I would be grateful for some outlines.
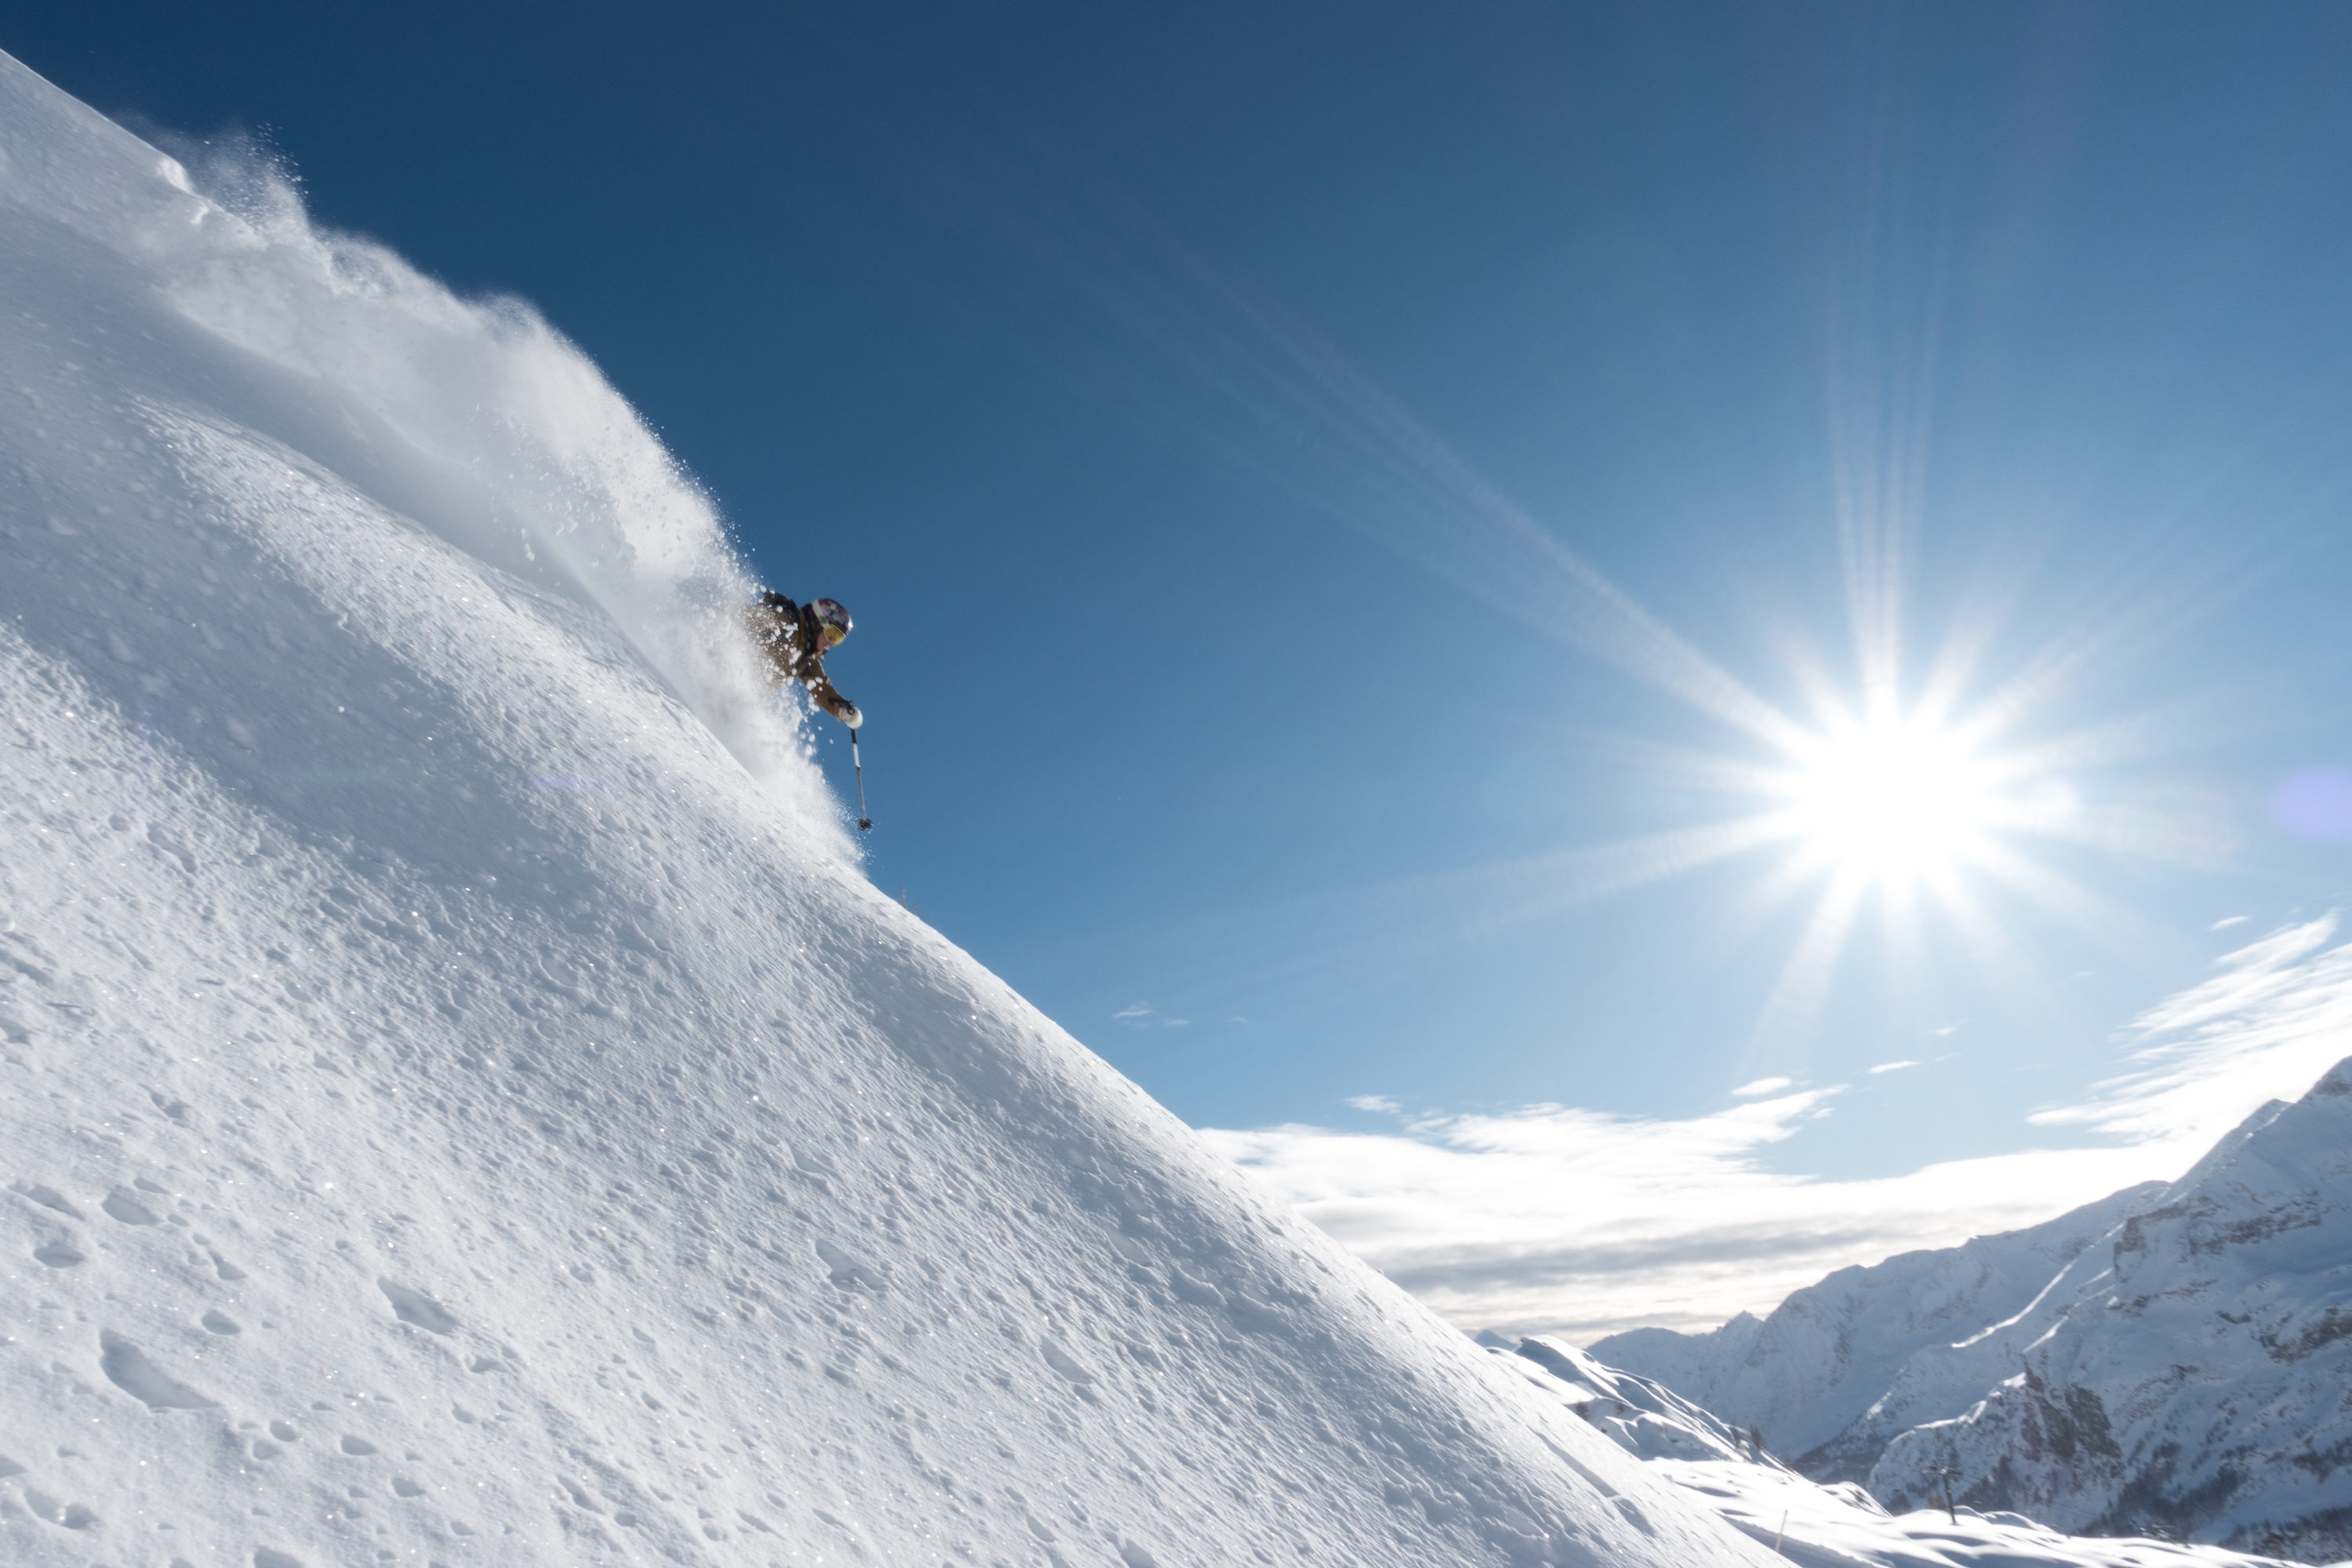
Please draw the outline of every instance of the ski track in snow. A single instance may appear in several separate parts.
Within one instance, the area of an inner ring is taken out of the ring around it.
[[[747,588],[709,508],[588,363],[519,305],[456,300],[380,249],[318,234],[266,183],[233,213],[199,195],[169,161],[0,56],[0,1549],[10,1563],[977,1563],[1116,1568],[1243,1563],[1759,1564],[1770,1558],[1213,1159],[1185,1128],[868,883],[791,713],[760,698],[725,606]]]

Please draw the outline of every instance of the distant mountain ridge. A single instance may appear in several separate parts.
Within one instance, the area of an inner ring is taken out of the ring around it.
[[[1987,1510],[2016,1511],[2066,1531],[2102,1535],[2152,1530],[2310,1562],[2352,1557],[2352,1060],[2347,1058],[2295,1103],[2263,1106],[2176,1184],[2132,1188],[2042,1226],[1832,1275],[1759,1321],[1746,1315],[1706,1335],[1640,1330],[1591,1346],[1592,1356],[1652,1378],[1736,1425],[1755,1426],[1802,1472],[1821,1481],[1858,1480],[1896,1511],[1939,1497],[1947,1467],[1957,1500]]]
[[[1958,1247],[1906,1252],[1874,1266],[1844,1268],[1792,1295],[1764,1320],[1745,1312],[1707,1334],[1645,1328],[1611,1336],[1588,1348],[1599,1361],[1654,1379],[1731,1423],[1761,1429],[1771,1447],[1816,1479],[1862,1481],[1894,1435],[1923,1421],[1956,1415],[2017,1368],[1998,1359],[2007,1342],[1987,1342],[1983,1352],[1962,1356],[1952,1344],[2026,1310],[2060,1270],[2137,1211],[2153,1205],[2166,1189],[2158,1182],[2124,1190],[2036,1227],[1974,1238]]]
[[[1727,1524],[1800,1568],[2288,1568],[2283,1560],[2141,1536],[2097,1538],[2062,1533],[2016,1512],[1940,1503],[1894,1514],[1854,1481],[1816,1484],[1759,1447],[1752,1433],[1737,1428],[1654,1380],[1605,1365],[1575,1347],[1544,1338],[1497,1343],[1498,1336],[1480,1336],[1497,1363],[1511,1366],[1539,1396],[1559,1402],[1661,1477],[1713,1508]]]

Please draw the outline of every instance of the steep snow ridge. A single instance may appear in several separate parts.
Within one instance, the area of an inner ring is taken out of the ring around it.
[[[1738,1426],[1760,1427],[1767,1442],[1818,1480],[1862,1480],[1894,1435],[1921,1422],[1956,1415],[2019,1368],[2018,1355],[2064,1307],[2049,1297],[2053,1276],[2165,1190],[2154,1182],[2121,1192],[2039,1226],[1972,1239],[1959,1247],[1905,1253],[1875,1266],[1843,1269],[1791,1296],[1762,1321],[1746,1313],[1706,1335],[1648,1328],[1610,1337],[1589,1347],[1594,1356],[1656,1380]],[[2011,1333],[1986,1336],[1987,1327],[2013,1319]]]
[[[1545,1395],[1562,1402],[1653,1469],[1719,1511],[1727,1522],[1787,1560],[1813,1568],[2285,1568],[2278,1560],[2143,1538],[2097,1539],[2068,1537],[2016,1513],[1928,1508],[1894,1516],[1853,1481],[1816,1484],[1765,1453],[1748,1436],[1653,1381],[1607,1366],[1574,1347],[1544,1338],[1520,1342],[1516,1352],[1492,1351]]]
[[[2159,1525],[2177,1532],[2312,1560],[2352,1556],[2352,1059],[2347,1059],[2293,1106],[2265,1107],[2099,1249],[2105,1268],[2073,1282],[2064,1315],[2022,1352],[2021,1369],[1958,1418],[1922,1426],[1895,1439],[1870,1475],[1871,1489],[1889,1500],[1925,1496],[1932,1467],[1957,1467],[1958,1493],[1985,1506],[2019,1510],[2061,1528],[2107,1531]]]
[[[1259,1194],[1143,1095],[863,879],[790,717],[761,703],[720,607],[741,585],[707,509],[593,371],[520,309],[452,301],[381,252],[312,235],[284,204],[228,213],[144,145],[0,58],[0,1560],[18,1563],[964,1563],[1094,1568],[1261,1563],[1763,1564],[1759,1548]]]

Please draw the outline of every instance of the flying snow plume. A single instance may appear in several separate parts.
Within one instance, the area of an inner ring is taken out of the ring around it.
[[[1323,1237],[860,874],[837,806],[757,682],[730,605],[746,591],[711,510],[593,368],[523,306],[457,300],[378,247],[316,232],[266,171],[208,197],[171,160],[0,58],[0,1562],[318,1564],[983,1564],[1082,1568],[1265,1563],[1760,1568],[1773,1559]]]
[[[208,152],[198,181],[178,162],[143,147],[141,186],[91,201],[92,173],[110,150],[78,137],[73,156],[19,157],[6,170],[15,207],[65,225],[105,252],[104,265],[183,331],[194,328],[237,352],[252,390],[273,404],[267,428],[289,449],[352,481],[468,555],[540,587],[596,606],[746,766],[800,811],[835,816],[785,709],[762,699],[743,639],[732,632],[730,609],[755,592],[709,500],[587,357],[520,299],[462,299],[380,244],[315,226],[283,169],[238,142]],[[202,397],[148,406],[161,437],[175,418],[205,422]],[[834,851],[855,853],[845,835]]]

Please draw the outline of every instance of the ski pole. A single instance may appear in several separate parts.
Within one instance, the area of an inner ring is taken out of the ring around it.
[[[860,810],[858,827],[861,832],[869,831],[873,825],[867,815],[862,780],[862,759],[859,752],[857,731],[852,729],[853,763],[856,774]]]

